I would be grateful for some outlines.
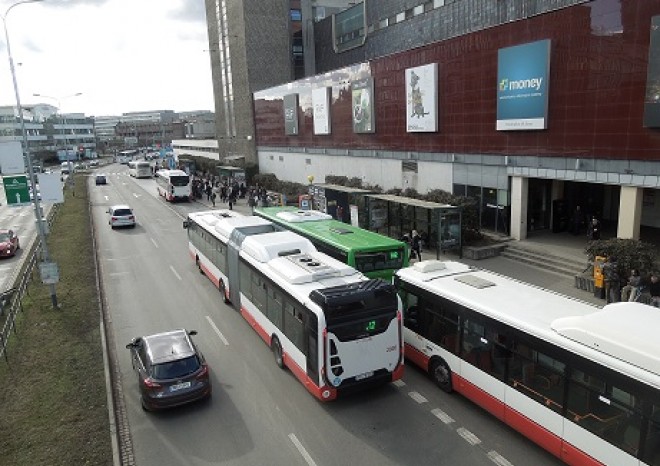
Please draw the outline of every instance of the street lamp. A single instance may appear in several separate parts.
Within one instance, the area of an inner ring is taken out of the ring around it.
[[[34,93],[33,96],[38,97],[46,98],[54,100],[57,104],[58,111],[60,114],[62,125],[63,142],[65,151],[66,161],[68,162],[69,172],[68,182],[73,179],[73,170],[72,163],[69,157],[68,142],[67,134],[66,129],[66,119],[65,115],[61,110],[61,100],[63,99],[80,96],[83,93],[80,92],[73,94],[60,98],[50,96],[37,93]]]
[[[21,126],[24,156],[27,164],[27,170],[34,192],[33,198],[37,229],[41,244],[43,263],[50,263],[49,256],[47,247],[43,216],[39,199],[36,190],[37,180],[35,175],[29,150],[27,135],[17,82],[13,58],[11,52],[10,42],[9,37],[6,20],[8,15],[13,8],[19,5],[30,3],[37,3],[45,0],[24,0],[13,4],[8,7],[4,14],[0,17],[2,20],[5,36],[9,65],[12,78],[18,114]],[[58,307],[55,285],[51,282],[49,285],[52,304],[54,309]]]

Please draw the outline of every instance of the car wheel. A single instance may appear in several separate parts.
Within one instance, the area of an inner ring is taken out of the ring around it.
[[[277,366],[283,369],[285,366],[284,367],[283,354],[281,344],[278,339],[277,337],[273,337],[271,344],[271,347],[275,357],[275,359]]]
[[[141,402],[141,406],[144,411],[146,412],[150,412],[151,410],[146,404],[143,397],[141,396],[140,398]]]
[[[432,360],[432,361],[429,367],[429,373],[434,382],[444,391],[447,393],[451,393],[453,391],[451,375],[451,371],[447,363],[442,359],[442,358],[439,358]]]
[[[225,304],[229,304],[230,302],[229,298],[227,296],[226,288],[223,280],[221,278],[219,281],[219,290],[223,297],[223,300]]]

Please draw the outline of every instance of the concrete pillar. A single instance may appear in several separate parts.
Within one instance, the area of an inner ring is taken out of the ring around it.
[[[617,237],[624,239],[640,239],[640,229],[642,210],[643,188],[628,186],[622,186],[620,192],[619,213],[618,218]]]
[[[512,176],[511,209],[511,236],[517,240],[524,240],[527,236],[527,222],[528,200],[528,178],[520,176]]]
[[[553,221],[555,220],[554,205],[553,201],[563,199],[564,195],[564,180],[552,180],[551,191],[551,206],[550,223],[550,227],[552,231],[553,225]]]

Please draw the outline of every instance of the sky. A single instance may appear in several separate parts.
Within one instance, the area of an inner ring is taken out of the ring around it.
[[[14,7],[5,17],[22,105],[45,103],[61,107],[60,111],[67,113],[83,113],[89,116],[120,115],[127,112],[158,110],[188,111],[197,110],[214,111],[210,59],[204,4],[204,0],[45,0],[39,3],[26,3]],[[4,32],[0,36],[0,106],[16,104]],[[18,0],[0,0],[0,16],[4,17],[8,8]],[[35,93],[50,97],[34,97]]]

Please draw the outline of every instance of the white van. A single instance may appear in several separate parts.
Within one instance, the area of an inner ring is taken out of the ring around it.
[[[64,174],[69,174],[69,166],[70,162],[62,162],[61,165],[61,173]]]

